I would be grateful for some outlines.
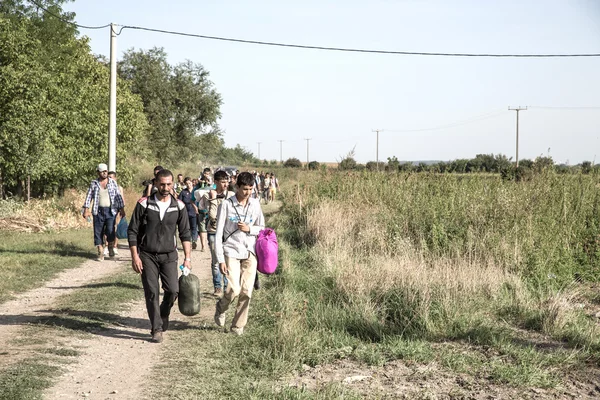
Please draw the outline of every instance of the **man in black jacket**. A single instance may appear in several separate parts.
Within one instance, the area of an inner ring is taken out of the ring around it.
[[[145,296],[147,309],[152,328],[152,341],[158,343],[162,342],[163,334],[168,328],[170,311],[177,297],[179,291],[177,266],[178,260],[175,232],[178,228],[180,239],[182,243],[185,257],[183,265],[191,270],[191,233],[185,204],[172,196],[173,184],[173,174],[168,170],[163,169],[157,173],[155,181],[158,190],[153,196],[141,198],[136,205],[131,218],[128,229],[128,238],[132,261],[132,268],[141,275]],[[159,307],[159,276],[161,281],[164,294],[162,303]]]

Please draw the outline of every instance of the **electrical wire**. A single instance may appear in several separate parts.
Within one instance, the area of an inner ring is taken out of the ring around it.
[[[430,52],[419,52],[397,51],[344,48],[306,45],[290,44],[230,38],[195,34],[173,31],[151,28],[124,25],[121,29],[132,29],[174,35],[207,39],[240,43],[270,46],[294,48],[331,51],[379,54],[404,55],[433,56],[458,57],[484,57],[507,58],[550,58],[573,57],[600,57],[600,53],[557,54],[501,54],[479,53],[452,53]]]
[[[361,53],[377,54],[400,55],[427,56],[458,57],[518,58],[562,58],[585,57],[600,57],[600,53],[547,54],[503,54],[481,53],[454,53],[432,52],[420,52],[398,51],[346,48],[319,46],[292,44],[231,38],[214,36],[196,34],[174,31],[128,25],[122,25],[117,35],[120,35],[124,29],[131,29],[173,35],[239,43],[279,47],[331,51]],[[50,11],[35,0],[29,0],[30,2],[54,17],[64,22],[83,29],[101,29],[112,26],[109,24],[98,26],[90,26],[82,25],[66,20]]]
[[[559,110],[600,110],[600,107],[596,106],[586,106],[580,107],[576,106],[572,107],[566,106],[528,106],[528,108],[540,109]]]
[[[456,127],[497,117],[505,113],[505,111],[493,111],[488,113],[465,120],[452,123],[445,125],[434,127],[429,128],[413,129],[382,129],[382,131],[387,132],[401,133],[410,132],[418,132],[438,130]]]

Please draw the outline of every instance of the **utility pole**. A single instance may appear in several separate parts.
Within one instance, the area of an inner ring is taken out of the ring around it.
[[[523,107],[512,108],[509,106],[508,110],[516,111],[516,168],[520,167],[519,166],[519,111],[527,110],[527,107],[521,108]]]
[[[379,172],[379,132],[381,132],[384,130],[382,129],[376,129],[371,131],[377,133],[376,138],[376,163],[377,169]]]
[[[110,89],[109,100],[109,124],[108,157],[108,167],[109,171],[116,171],[116,86],[117,75],[116,72],[116,25],[111,23],[110,28],[110,78],[109,85]]]
[[[258,158],[260,161],[260,146],[262,142],[257,142],[258,146]]]
[[[283,163],[282,158],[282,146],[283,140],[279,140],[280,144],[280,161],[281,165]]]
[[[306,140],[307,146],[307,150],[306,148],[307,154],[306,168],[308,169],[309,159],[309,141],[313,139],[309,138],[306,138],[303,140]]]

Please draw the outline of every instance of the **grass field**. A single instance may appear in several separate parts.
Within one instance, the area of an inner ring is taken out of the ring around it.
[[[91,229],[67,230],[59,233],[53,232],[32,234],[0,231],[0,265],[2,265],[2,278],[0,282],[0,303],[10,299],[13,295],[39,286],[52,278],[65,269],[77,267],[85,261],[95,257],[95,250],[93,246],[93,237]]]

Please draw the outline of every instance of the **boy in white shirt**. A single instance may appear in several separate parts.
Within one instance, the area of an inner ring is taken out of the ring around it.
[[[239,296],[237,307],[231,326],[231,332],[241,335],[247,322],[249,306],[257,270],[257,262],[255,249],[256,237],[264,227],[264,218],[259,199],[251,198],[254,185],[254,178],[251,173],[243,172],[237,177],[237,188],[236,195],[223,202],[219,207],[217,217],[217,228],[215,236],[215,247],[221,271],[228,279],[228,285],[224,295],[217,303],[214,319],[216,324],[221,327],[225,325],[225,313],[234,299]]]

